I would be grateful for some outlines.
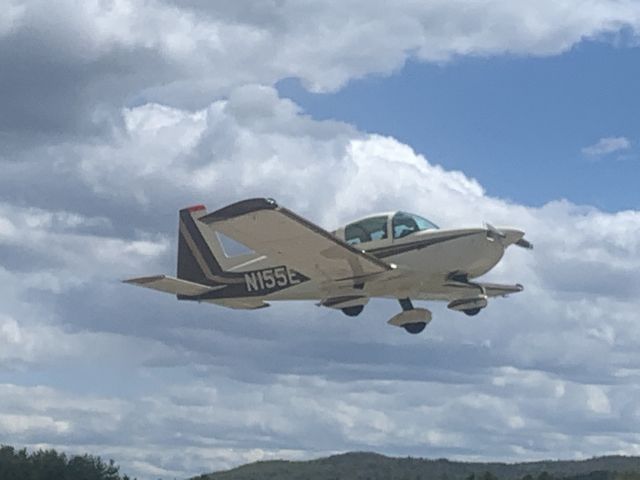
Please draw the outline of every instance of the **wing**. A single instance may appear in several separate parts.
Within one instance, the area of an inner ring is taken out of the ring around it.
[[[524,287],[520,284],[510,285],[497,284],[489,283],[481,283],[486,292],[489,297],[506,296],[510,294],[517,293],[523,291]]]
[[[445,289],[454,296],[462,296],[470,294],[468,293],[478,294],[480,291],[480,287],[484,290],[484,294],[490,297],[506,296],[510,294],[521,292],[524,288],[521,284],[509,285],[489,283],[475,282],[471,284],[464,282],[451,281],[444,284]]]
[[[198,219],[214,229],[242,243],[253,250],[285,264],[311,278],[332,281],[365,279],[392,270],[394,267],[347,244],[323,229],[285,208],[281,207],[272,199],[252,199],[235,203]]]

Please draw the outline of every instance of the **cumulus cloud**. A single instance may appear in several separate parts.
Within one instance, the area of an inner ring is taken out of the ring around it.
[[[594,144],[583,148],[582,151],[585,155],[592,157],[598,157],[621,151],[628,150],[631,146],[631,142],[625,137],[603,137]]]
[[[123,110],[125,130],[114,140],[85,145],[67,144],[47,148],[49,157],[71,183],[82,183],[108,206],[95,216],[4,204],[0,210],[0,237],[4,250],[20,261],[8,262],[5,275],[15,287],[8,294],[13,314],[3,320],[1,340],[17,353],[5,358],[5,364],[22,355],[36,333],[18,319],[32,319],[34,329],[43,310],[52,310],[40,320],[54,325],[70,356],[87,355],[86,365],[97,369],[97,357],[131,365],[124,378],[146,385],[142,390],[122,395],[108,389],[123,408],[109,434],[71,421],[66,411],[12,410],[0,425],[30,446],[43,443],[78,450],[100,438],[100,452],[116,455],[130,471],[145,477],[163,471],[185,475],[261,458],[302,458],[338,450],[375,448],[388,453],[506,459],[636,451],[637,440],[628,428],[638,420],[629,399],[636,395],[628,376],[640,369],[635,356],[640,337],[634,318],[640,278],[640,213],[633,211],[609,213],[559,200],[535,209],[488,196],[479,183],[460,172],[446,171],[393,138],[360,132],[345,123],[313,120],[269,86],[250,85],[233,89],[227,98],[195,112],[151,103]],[[353,320],[309,304],[277,305],[256,315],[176,302],[173,298],[116,283],[118,277],[174,271],[176,209],[201,200],[214,209],[242,197],[271,196],[329,229],[362,214],[395,206],[426,215],[443,226],[481,225],[483,221],[522,227],[536,243],[536,251],[512,250],[492,275],[494,280],[522,282],[527,291],[507,300],[494,300],[481,319],[469,319],[433,304],[436,319],[423,337],[409,337],[383,323],[398,309],[392,302],[376,301],[366,316]],[[35,313],[23,300],[45,286],[56,295],[36,297],[42,308]],[[132,440],[127,447],[116,447],[124,436],[155,447],[148,450]],[[32,355],[28,369],[41,369],[42,356]],[[94,354],[78,346],[85,330]],[[169,381],[179,384],[168,392],[156,384]],[[610,443],[606,448],[598,440],[606,429]],[[145,230],[126,228],[128,223],[145,225]]]
[[[132,265],[144,258],[151,260],[164,252],[168,247],[167,239],[159,236],[126,240],[109,235],[110,221],[104,218],[87,218],[75,213],[62,211],[52,212],[32,207],[22,208],[6,203],[0,203],[0,245],[9,257],[6,262],[16,270],[27,273],[36,269],[39,274],[47,273],[65,280],[68,284],[81,283],[97,278],[107,278],[117,272],[125,265]],[[51,284],[52,291],[60,291],[55,285]]]
[[[0,77],[1,102],[0,129],[6,136],[2,149],[13,149],[27,142],[114,135],[122,126],[120,107],[152,101],[181,107],[200,108],[238,85],[256,83],[270,85],[285,77],[299,77],[308,88],[318,91],[336,90],[351,80],[373,73],[387,74],[400,69],[408,58],[432,62],[445,62],[462,55],[548,55],[561,53],[586,38],[599,39],[626,29],[635,36],[640,25],[640,10],[634,1],[568,1],[512,2],[455,0],[432,0],[428,2],[398,2],[390,9],[387,3],[356,0],[333,2],[235,2],[231,5],[198,1],[180,2],[163,1],[135,2],[130,0],[58,2],[53,10],[43,0],[29,0],[22,2],[9,1],[0,24],[0,64],[11,65]]]

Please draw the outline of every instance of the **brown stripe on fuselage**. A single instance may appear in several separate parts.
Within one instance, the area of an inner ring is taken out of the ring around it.
[[[469,233],[446,235],[448,236],[440,236],[436,238],[422,240],[410,243],[406,243],[398,245],[393,245],[366,250],[366,253],[371,254],[378,258],[383,258],[404,253],[409,251],[422,249],[433,245],[456,239],[478,234],[479,232],[467,232]]]

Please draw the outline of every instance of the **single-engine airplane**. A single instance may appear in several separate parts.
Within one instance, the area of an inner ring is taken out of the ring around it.
[[[450,309],[474,316],[487,306],[489,297],[504,296],[524,290],[520,284],[504,285],[472,281],[494,268],[510,245],[532,248],[521,230],[510,228],[496,228],[487,224],[486,228],[440,229],[428,220],[402,211],[373,215],[351,223],[331,233],[267,198],[255,198],[237,202],[209,214],[202,204],[179,210],[177,277],[161,275],[129,279],[124,282],[177,295],[177,299],[211,303],[237,309],[256,309],[269,306],[268,301],[287,300],[316,300],[318,305],[340,310],[349,316],[358,316],[372,297],[397,298],[402,311],[387,322],[413,334],[420,333],[431,320],[432,313],[424,308],[414,308],[412,300],[446,300]],[[230,240],[247,248],[243,253],[231,254],[224,247]]]

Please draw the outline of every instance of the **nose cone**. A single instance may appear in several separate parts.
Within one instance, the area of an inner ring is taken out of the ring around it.
[[[526,248],[533,248],[532,244],[523,238],[525,234],[522,230],[506,227],[497,228],[492,225],[487,223],[486,225],[487,239],[493,242],[496,242],[502,245],[503,249],[513,244]]]
[[[503,243],[505,247],[516,243],[521,240],[525,236],[525,232],[517,229],[509,228],[500,228],[500,230],[504,235]]]

